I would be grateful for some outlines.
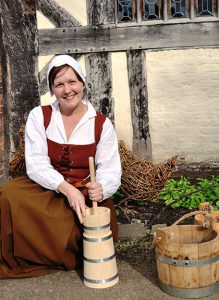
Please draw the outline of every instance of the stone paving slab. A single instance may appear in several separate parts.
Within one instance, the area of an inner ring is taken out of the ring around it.
[[[118,236],[120,240],[125,239],[135,239],[140,238],[146,236],[147,232],[147,230],[143,223],[133,223],[129,224],[119,224],[119,232]]]

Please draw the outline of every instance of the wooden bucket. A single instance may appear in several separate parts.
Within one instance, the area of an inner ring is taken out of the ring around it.
[[[119,280],[116,262],[112,233],[110,229],[110,209],[103,207],[98,207],[97,210],[98,210],[97,214],[93,214],[93,208],[86,209],[86,215],[84,219],[84,232],[83,237],[84,259],[84,284],[91,288],[104,288],[112,286],[116,284]]]
[[[166,293],[173,296],[187,298],[201,298],[215,293],[219,288],[219,238],[218,233],[212,227],[208,228],[198,225],[176,225],[176,223],[171,226],[157,229],[155,234],[154,241],[158,274],[160,288]]]
[[[197,225],[202,225],[207,221],[207,214],[208,216],[210,215],[215,221],[213,225],[213,229],[219,232],[219,211],[215,211],[211,208],[209,203],[208,202],[204,202],[199,205],[199,209],[201,213],[198,214],[194,216],[194,224]],[[205,212],[207,213],[204,213]]]

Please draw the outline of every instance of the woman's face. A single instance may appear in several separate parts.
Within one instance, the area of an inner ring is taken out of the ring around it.
[[[60,105],[60,108],[65,109],[74,109],[81,103],[83,96],[84,85],[83,82],[78,79],[76,75],[74,70],[70,67],[68,67],[68,66],[58,72],[56,76],[52,85],[52,91],[54,94]]]

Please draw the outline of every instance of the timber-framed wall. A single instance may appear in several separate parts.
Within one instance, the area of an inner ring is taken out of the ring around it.
[[[0,158],[1,156],[0,165],[0,178],[2,178],[4,173],[3,172],[3,166],[4,148],[4,136],[3,131],[4,133],[3,120],[3,99],[2,82],[2,68],[1,59],[0,61]]]
[[[2,43],[2,49],[1,54],[3,81],[4,115],[3,113],[4,133],[3,137],[4,141],[3,150],[4,150],[3,163],[4,172],[3,173],[4,177],[8,177],[8,168],[9,162],[16,150],[19,144],[19,129],[21,125],[25,123],[26,118],[30,110],[39,103],[39,86],[37,68],[38,47],[36,15],[36,2],[31,0],[13,1],[3,1],[0,2],[1,25],[2,31],[1,37]]]
[[[146,158],[151,159],[151,146],[148,111],[148,89],[145,68],[146,54],[145,50],[177,49],[215,47],[219,47],[219,24],[218,20],[211,21],[162,24],[134,26],[129,25],[118,26],[116,19],[116,1],[87,0],[87,6],[88,26],[82,26],[76,19],[63,9],[53,0],[2,0],[0,4],[3,48],[2,54],[3,72],[4,114],[4,173],[7,177],[7,166],[10,159],[17,147],[19,142],[18,130],[21,124],[25,122],[27,115],[31,108],[39,104],[39,93],[45,90],[45,74],[41,71],[40,78],[41,89],[39,85],[37,63],[38,55],[53,55],[63,53],[71,54],[76,57],[85,56],[87,79],[90,88],[89,96],[96,108],[110,117],[114,123],[114,100],[112,94],[112,70],[111,53],[121,51],[126,53],[128,65],[128,77],[130,92],[130,97],[133,133],[133,148],[134,152]],[[37,7],[57,28],[37,30],[36,13]],[[207,165],[203,168],[213,171],[219,169],[218,165]]]

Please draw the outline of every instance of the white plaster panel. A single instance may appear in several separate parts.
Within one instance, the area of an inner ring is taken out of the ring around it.
[[[147,58],[146,62],[147,68],[149,107],[149,121],[152,149],[153,160],[157,162],[161,162],[176,154],[184,158],[187,162],[218,161],[219,157],[219,103],[218,99],[219,91],[219,49],[188,49],[186,50],[175,50],[152,52],[147,52]]]
[[[82,0],[78,1],[76,0],[56,0],[56,1],[59,5],[63,7],[75,17],[75,19],[81,23],[81,25],[87,25],[87,11],[86,0]]]
[[[133,133],[131,117],[130,99],[128,81],[127,65],[127,61],[125,52],[117,52],[112,54],[112,69],[113,85],[112,83],[113,89],[113,96],[115,100],[115,106],[114,110],[115,116],[115,126],[118,138],[119,139],[124,141],[130,150],[132,149],[132,143]]]

